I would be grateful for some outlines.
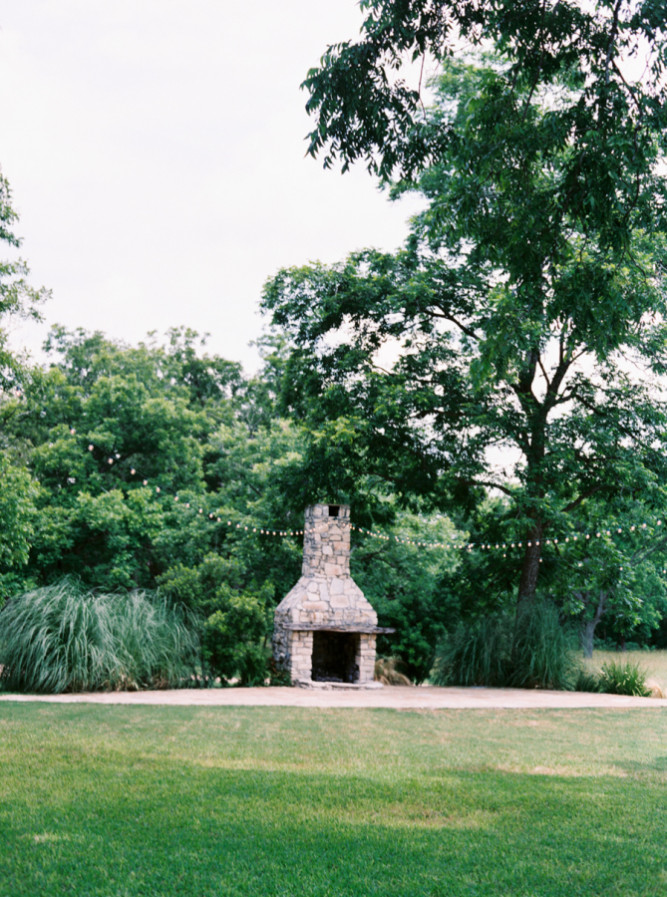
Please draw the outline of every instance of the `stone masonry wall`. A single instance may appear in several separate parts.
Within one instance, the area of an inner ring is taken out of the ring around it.
[[[350,542],[349,507],[345,506],[316,505],[306,509],[305,516],[302,577],[309,578],[326,577],[324,578],[350,577]],[[337,510],[337,516],[332,516],[330,509]]]
[[[375,634],[369,631],[378,625],[376,613],[350,575],[350,542],[349,507],[322,504],[306,508],[304,534],[304,551],[301,578],[276,609],[274,620],[273,653],[278,667],[288,672],[293,682],[311,679],[313,631],[299,631],[298,626],[330,628],[340,627],[343,631],[358,631],[360,635],[356,662],[359,669],[359,683],[372,682],[375,658]]]

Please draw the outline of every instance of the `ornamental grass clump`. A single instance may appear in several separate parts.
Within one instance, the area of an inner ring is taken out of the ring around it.
[[[83,591],[75,581],[67,580],[56,584],[27,592],[9,601],[0,612],[0,660],[2,683],[7,690],[43,693],[51,693],[177,686],[191,675],[199,647],[197,636],[179,610],[145,592],[138,591],[123,595],[99,595]]]
[[[561,623],[557,606],[545,600],[525,607],[517,615],[513,638],[508,685],[515,687],[572,690],[575,684],[578,668],[573,645],[574,640],[571,631]]]
[[[376,659],[374,667],[374,679],[384,685],[403,686],[411,686],[414,684],[407,675],[401,671],[400,667],[401,663],[399,659],[394,657],[381,657]]]
[[[629,661],[621,662],[612,661],[603,664],[600,673],[600,690],[605,693],[630,696],[650,697],[652,693],[646,682],[646,672],[640,668],[638,664]]]
[[[488,617],[461,622],[442,640],[437,649],[434,667],[430,677],[433,684],[444,686],[452,685],[501,687],[507,684],[510,659],[511,639],[507,616],[500,614],[493,614]]]
[[[577,669],[571,634],[560,622],[557,608],[547,602],[531,604],[517,613],[505,610],[490,614],[486,617],[460,623],[439,645],[431,680],[435,685],[447,685],[534,688],[569,690],[574,687]]]
[[[583,663],[577,671],[574,683],[574,690],[578,692],[593,693],[599,693],[602,689],[602,685],[599,673],[594,670],[588,669]]]

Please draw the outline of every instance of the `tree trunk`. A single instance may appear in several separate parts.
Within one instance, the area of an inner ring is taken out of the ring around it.
[[[595,613],[592,619],[583,623],[581,633],[581,639],[584,656],[586,658],[592,658],[593,654],[594,638],[595,629],[602,617],[605,611],[607,596],[605,592],[600,592],[598,602]]]
[[[539,569],[542,547],[543,524],[537,521],[528,536],[525,550],[522,564],[517,603],[519,607],[525,603],[529,603],[534,600],[539,576]]]
[[[593,654],[594,634],[596,623],[594,620],[590,620],[582,624],[581,639],[584,657],[588,659],[592,658]]]

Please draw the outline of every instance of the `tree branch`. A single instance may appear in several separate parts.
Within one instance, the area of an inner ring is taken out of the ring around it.
[[[542,359],[539,354],[537,358],[537,363],[541,371],[547,385],[547,391],[549,394],[551,387],[551,381],[550,381],[546,370],[543,363]]]
[[[474,330],[462,323],[450,313],[444,311],[441,306],[437,306],[440,310],[441,314],[434,311],[424,310],[424,313],[428,316],[434,318],[438,318],[449,321],[457,327],[464,333],[473,339],[479,341],[480,337]]]
[[[513,496],[514,492],[510,488],[494,482],[485,480],[472,479],[470,480],[463,480],[467,485],[480,486],[497,489],[509,496]]]
[[[574,500],[567,505],[562,509],[564,513],[568,513],[580,506],[586,499],[599,492],[604,488],[601,484],[597,484],[582,493]]]
[[[664,549],[667,545],[667,534],[660,539],[652,542],[647,546],[631,555],[631,562],[641,561],[650,556],[655,552]]]

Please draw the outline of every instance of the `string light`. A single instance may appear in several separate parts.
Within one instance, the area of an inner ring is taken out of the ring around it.
[[[427,549],[448,549],[471,552],[478,550],[503,552],[503,559],[508,557],[507,551],[524,548],[523,542],[477,543],[451,539],[447,542],[414,540],[394,534],[390,535],[354,525],[350,522],[341,520],[339,524],[363,535],[383,541]],[[580,538],[589,541],[593,538],[600,539],[604,536],[621,535],[625,532],[635,533],[639,530],[645,533],[649,527],[647,521],[629,526],[626,531],[621,527],[615,527],[613,534],[611,529],[601,529],[591,533],[574,533],[563,538],[563,543],[578,542]],[[236,523],[235,530],[278,538],[291,538],[304,535],[303,530],[271,530],[251,525]],[[561,543],[558,537],[542,539],[528,540],[524,544],[526,548],[552,545],[557,546]],[[110,468],[123,457],[118,451],[111,456],[107,456],[107,463]],[[221,524],[223,519],[213,513],[209,513],[207,518]],[[76,477],[68,476],[66,482],[70,485],[76,484]],[[160,486],[154,486],[156,496],[164,493]],[[86,448],[91,453],[95,451],[95,444],[89,443]],[[663,524],[662,519],[657,519],[653,525],[660,528]],[[133,478],[137,475],[136,468],[132,467],[129,472]],[[173,494],[173,502],[180,502],[179,494]],[[142,479],[143,487],[149,486],[149,479]],[[72,436],[76,435],[76,429],[72,426],[69,431]],[[192,503],[186,502],[181,505],[189,510]],[[204,515],[204,508],[198,508],[198,515]],[[227,520],[227,527],[233,527],[232,521]],[[577,566],[582,567],[583,563],[579,561]],[[667,574],[667,570],[662,570],[663,574]],[[539,558],[541,564],[544,558]]]

